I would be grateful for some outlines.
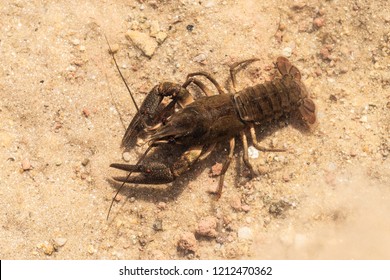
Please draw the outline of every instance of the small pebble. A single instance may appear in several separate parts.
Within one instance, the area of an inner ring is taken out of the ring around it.
[[[207,59],[207,55],[203,53],[201,53],[199,54],[193,58],[194,63],[195,62],[202,63]]]
[[[286,57],[291,57],[292,53],[292,49],[291,47],[287,47],[282,50],[282,55]]]
[[[81,59],[76,59],[74,60],[73,60],[72,64],[74,64],[76,66],[81,66],[85,64],[85,61]]]
[[[54,128],[56,131],[56,133],[58,129],[62,128],[62,123],[56,121],[54,127]]]
[[[206,8],[211,8],[215,6],[216,4],[217,3],[213,0],[210,0],[208,1],[204,4],[205,9]]]
[[[27,171],[32,169],[32,167],[30,161],[27,159],[23,159],[21,164],[23,171]]]
[[[330,59],[330,53],[328,49],[328,48],[325,47],[320,50],[320,54],[323,60]]]
[[[156,50],[158,45],[156,41],[151,37],[148,34],[137,31],[135,31],[131,30],[126,33],[126,37],[139,49],[141,50],[146,57],[151,58]]]
[[[230,204],[230,205],[234,210],[238,211],[242,209],[241,198],[239,196],[235,196],[231,199]]]
[[[269,167],[268,167],[264,165],[259,165],[257,168],[258,171],[260,175],[263,175],[268,173],[269,171]]]
[[[122,155],[123,160],[127,162],[129,162],[131,159],[131,154],[128,152],[124,152]]]
[[[290,180],[290,174],[286,173],[285,174],[284,173],[282,177],[284,182],[289,182]]]
[[[183,233],[182,233],[177,243],[178,249],[185,251],[196,252],[197,248],[197,242],[195,237],[193,233],[191,232],[185,232]]]
[[[347,73],[349,69],[348,68],[347,66],[342,66],[340,69],[340,73],[343,74]]]
[[[248,154],[249,158],[253,159],[257,159],[259,156],[259,152],[255,147],[251,146],[249,146],[248,149]]]
[[[252,239],[252,230],[248,227],[242,227],[238,229],[238,239],[244,239],[249,240],[247,239]]]
[[[53,242],[54,247],[57,248],[64,246],[66,244],[67,240],[66,238],[58,237],[60,238],[55,238],[52,240]]]
[[[116,227],[119,228],[123,226],[124,224],[125,223],[121,220],[119,218],[116,222]]]
[[[211,183],[208,185],[207,192],[211,194],[216,194],[218,192],[219,188],[217,183]]]
[[[217,220],[215,217],[211,216],[204,217],[206,218],[201,219],[198,225],[197,233],[202,236],[211,237],[216,237],[218,233],[217,233],[216,229],[217,225]]]
[[[84,158],[82,162],[80,163],[84,166],[87,166],[90,161],[89,158]]]
[[[118,193],[115,197],[115,199],[113,199],[117,202],[120,202],[124,197],[122,194]]]
[[[42,247],[44,254],[49,255],[49,256],[52,255],[55,250],[54,246],[53,245],[53,244],[46,242],[45,242]]]
[[[156,20],[154,20],[150,22],[150,29],[149,27],[150,31],[150,36],[155,37],[158,33],[159,31],[160,33],[160,29],[159,22]]]
[[[156,231],[162,231],[163,229],[162,220],[160,219],[156,219],[153,224],[153,229]]]
[[[160,44],[162,44],[165,40],[167,38],[168,34],[160,30],[160,27],[158,21],[152,21],[150,24],[150,31],[149,35],[152,37],[156,38],[156,41]]]
[[[332,94],[329,95],[329,100],[333,102],[337,102],[337,96]]]
[[[368,119],[367,115],[364,115],[358,120],[362,123],[367,123]]]
[[[85,117],[88,118],[90,115],[91,114],[89,109],[85,108],[83,108],[82,112]]]
[[[320,28],[324,26],[325,22],[324,18],[320,17],[316,18],[313,21],[313,23],[316,28]]]
[[[111,50],[109,52],[112,54],[114,54],[119,51],[119,45],[117,44],[112,44],[111,46]]]
[[[283,32],[281,30],[277,30],[274,36],[277,41],[277,42],[281,43],[283,40]]]
[[[293,5],[290,7],[294,10],[299,10],[303,9],[306,5],[306,3],[302,1],[294,1]]]
[[[80,40],[76,38],[77,39],[74,39],[71,41],[74,46],[78,46],[80,44]]]
[[[167,204],[164,202],[160,202],[157,204],[157,208],[161,210],[165,210],[167,208]]]
[[[78,69],[73,65],[70,65],[65,69],[69,72],[74,72]]]
[[[354,149],[353,148],[350,152],[350,156],[352,157],[356,157],[357,155],[357,151]]]
[[[250,206],[246,204],[245,204],[241,206],[241,210],[245,212],[249,212],[250,210]]]
[[[211,168],[211,175],[214,176],[218,176],[220,175],[222,170],[222,165],[223,167],[222,163],[218,163],[214,164]]]
[[[90,244],[90,246],[89,244],[87,250],[90,255],[92,255],[96,253],[97,251],[96,247],[95,249],[94,246]]]
[[[161,31],[157,33],[155,37],[157,42],[160,44],[162,44],[168,36],[168,34],[162,31]]]
[[[314,70],[314,74],[317,76],[321,76],[322,75],[322,71],[321,68],[317,68]]]

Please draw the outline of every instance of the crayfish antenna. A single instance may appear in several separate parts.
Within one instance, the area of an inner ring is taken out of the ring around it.
[[[105,39],[109,48],[109,52],[111,55],[113,59],[115,65],[120,75],[122,80],[126,87],[129,93],[135,107],[137,111],[138,112],[139,112],[139,108],[128,85],[118,65],[113,51],[105,34],[104,35]]]
[[[134,105],[136,109],[138,115],[140,110],[128,85],[119,67],[112,49],[106,35],[104,33],[104,36],[108,46],[110,55],[111,55],[117,70],[119,72],[120,76],[128,91]],[[122,189],[126,183],[125,180],[121,185],[116,193],[112,199],[107,215],[107,221],[109,218],[109,216],[115,200],[117,196]],[[144,159],[154,145],[150,145],[142,156],[141,156],[136,164],[138,166]],[[143,119],[140,119],[140,121],[146,128],[146,125]],[[128,175],[127,174],[127,179],[130,177],[133,171],[130,171]]]

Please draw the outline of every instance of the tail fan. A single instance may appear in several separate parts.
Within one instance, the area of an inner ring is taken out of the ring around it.
[[[316,107],[313,101],[309,98],[305,98],[303,104],[299,107],[299,111],[301,115],[305,122],[309,125],[314,125],[316,122]]]

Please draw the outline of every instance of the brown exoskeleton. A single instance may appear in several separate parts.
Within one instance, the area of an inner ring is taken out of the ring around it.
[[[275,65],[281,76],[269,82],[249,87],[234,93],[225,93],[216,80],[209,73],[199,72],[190,74],[183,85],[169,82],[164,82],[154,87],[146,97],[127,129],[122,141],[122,146],[127,147],[131,146],[141,134],[145,134],[149,146],[143,157],[135,164],[124,164],[114,163],[109,166],[129,172],[128,177],[113,177],[116,181],[124,183],[149,184],[162,184],[171,182],[190,169],[195,162],[205,159],[212,151],[218,142],[229,141],[230,145],[229,155],[223,165],[218,186],[217,197],[221,195],[225,174],[232,159],[235,145],[235,137],[240,136],[243,146],[243,160],[253,175],[257,174],[248,159],[248,151],[247,132],[251,136],[254,147],[262,151],[284,151],[280,149],[268,149],[261,146],[257,139],[255,131],[255,124],[261,125],[291,113],[297,113],[308,126],[313,125],[316,121],[316,114],[315,105],[302,81],[299,70],[283,57],[279,57],[276,61]],[[184,146],[188,149],[170,166],[163,162],[155,162],[147,164],[142,164],[143,159],[152,148],[163,144]],[[186,87],[193,82],[206,95],[195,100]],[[230,72],[234,89],[236,87],[235,70],[241,65],[253,62],[258,59],[251,59],[231,65]],[[203,76],[213,83],[220,94],[212,95],[207,87],[196,76]],[[164,98],[170,101],[163,104]]]

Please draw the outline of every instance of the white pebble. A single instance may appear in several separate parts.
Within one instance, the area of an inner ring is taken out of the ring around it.
[[[364,115],[360,118],[360,122],[363,123],[367,123],[368,119],[367,115]]]
[[[216,5],[215,1],[209,0],[211,1],[207,1],[205,4],[205,8],[211,8],[215,6]]]
[[[80,44],[80,40],[76,38],[72,40],[72,44],[75,46],[78,46]]]
[[[286,57],[290,57],[292,54],[292,49],[291,47],[287,47],[282,50],[282,55]]]
[[[238,229],[238,238],[241,239],[252,239],[252,230],[248,227],[242,227]]]
[[[65,69],[70,72],[75,72],[77,70],[75,66],[71,65],[70,65]]]
[[[131,160],[131,156],[129,152],[124,152],[122,155],[124,161],[129,162]]]
[[[199,54],[193,58],[193,61],[196,62],[200,63],[205,61],[207,59],[207,55],[203,53],[201,53]]]
[[[249,146],[248,149],[248,154],[249,158],[256,159],[259,157],[259,152],[255,147],[251,146]]]
[[[53,242],[55,246],[56,247],[61,247],[65,245],[67,241],[67,240],[68,239],[64,238],[58,237],[60,238],[55,238],[54,237]]]

